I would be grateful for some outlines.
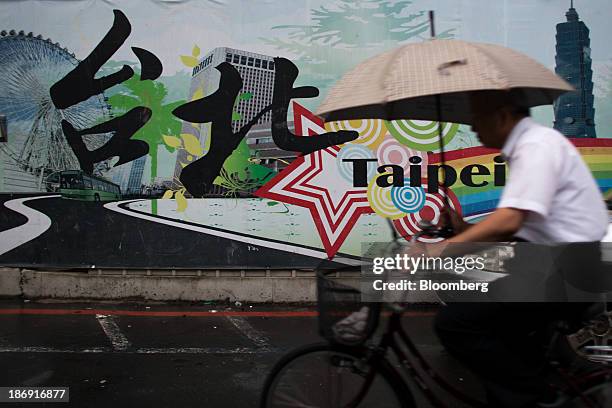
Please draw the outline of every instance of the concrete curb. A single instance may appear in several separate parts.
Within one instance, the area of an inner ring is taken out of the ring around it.
[[[167,276],[120,274],[95,274],[72,272],[49,272],[13,269],[0,269],[0,296],[22,296],[30,299],[49,298],[74,299],[121,299],[134,298],[146,300],[179,301],[223,300],[227,298],[252,302],[311,302],[315,300],[316,291],[314,278],[299,278],[220,276]]]
[[[313,272],[283,271],[194,271],[189,275],[184,271],[164,271],[164,275],[153,274],[149,271],[139,273],[134,271],[86,272],[56,272],[25,270],[13,268],[0,268],[0,296],[11,297],[21,296],[30,299],[54,298],[61,299],[89,299],[94,300],[107,299],[111,300],[132,299],[167,301],[216,301],[228,299],[259,303],[292,303],[316,301],[316,280]],[[342,277],[343,283],[359,286],[358,277]],[[411,299],[416,302],[432,302],[430,297],[422,294],[423,299]]]
[[[21,278],[21,274],[19,269],[11,268],[0,268],[0,296],[18,296],[22,295],[22,292],[20,282]]]

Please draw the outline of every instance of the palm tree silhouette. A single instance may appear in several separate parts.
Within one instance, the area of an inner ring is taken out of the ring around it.
[[[163,142],[163,135],[180,135],[182,121],[171,114],[174,109],[186,101],[180,100],[164,104],[168,91],[163,83],[150,80],[140,81],[140,74],[136,73],[133,77],[123,83],[125,90],[109,97],[109,102],[115,114],[122,114],[137,106],[143,106],[152,110],[152,117],[141,129],[132,136],[133,139],[145,141],[149,146],[149,155],[151,159],[150,178],[152,182],[157,177],[158,157],[158,146],[163,144],[170,153],[176,150]]]

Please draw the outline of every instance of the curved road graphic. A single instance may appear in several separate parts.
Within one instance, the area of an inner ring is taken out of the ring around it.
[[[120,205],[139,201],[139,199],[128,200],[108,203],[104,205],[106,209],[130,216],[153,222],[197,232],[237,241],[247,244],[256,245],[281,251],[299,254],[314,258],[323,259],[327,259],[327,254],[322,250],[307,248],[289,243],[281,243],[256,237],[249,237],[227,231],[223,231],[207,228],[205,225],[197,226],[167,219],[131,210],[122,207]],[[342,256],[335,256],[334,261],[340,263],[355,266],[361,265],[363,262],[358,260]]]
[[[29,266],[56,265],[80,268],[89,267],[151,268],[155,269],[174,268],[208,268],[217,269],[232,266],[239,269],[254,268],[265,269],[272,265],[282,265],[294,269],[309,269],[321,267],[322,261],[327,268],[360,261],[352,258],[334,259],[329,265],[324,252],[318,248],[251,235],[228,229],[219,229],[203,224],[196,224],[140,212],[126,207],[125,203],[100,203],[63,199],[57,195],[29,195],[18,197],[5,197],[5,201],[0,201],[0,217],[6,230],[0,232],[0,265],[25,265]],[[612,245],[608,244],[605,256],[605,261],[612,261]],[[612,233],[605,240],[612,240]]]
[[[263,242],[259,245],[244,242],[245,235],[237,232],[202,228],[204,226],[183,223],[180,227],[159,222],[162,218],[138,217],[135,211],[127,213],[110,210],[103,203],[55,198],[24,202],[29,208],[24,208],[20,205],[8,204],[19,212],[9,210],[0,204],[0,217],[7,222],[6,228],[22,226],[32,216],[31,211],[44,214],[52,222],[32,219],[31,224],[37,227],[37,234],[30,233],[26,239],[14,239],[10,236],[20,229],[5,230],[2,242],[9,238],[10,245],[5,244],[4,253],[0,252],[0,265],[28,267],[55,266],[75,268],[115,268],[164,269],[185,268],[198,269],[202,268],[219,269],[230,267],[237,269],[265,269],[275,265],[282,265],[292,269],[311,269],[317,267],[336,267],[343,263],[301,254],[288,247],[284,250],[268,247],[279,241]],[[7,201],[26,197],[10,197]],[[192,226],[201,227],[193,231]]]
[[[27,221],[25,224],[0,232],[0,255],[1,255],[19,246],[36,238],[48,230],[51,225],[51,219],[43,213],[28,207],[24,203],[29,201],[42,199],[59,197],[59,195],[49,195],[48,196],[21,198],[8,201],[4,203],[4,206],[26,217]]]

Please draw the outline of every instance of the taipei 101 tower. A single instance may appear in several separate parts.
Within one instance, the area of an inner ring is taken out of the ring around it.
[[[570,8],[566,13],[567,22],[556,24],[556,63],[555,72],[573,86],[577,91],[567,93],[558,98],[554,105],[555,119],[553,127],[568,137],[585,138],[595,138],[593,82],[592,77],[590,40],[588,27],[580,20],[572,0]]]

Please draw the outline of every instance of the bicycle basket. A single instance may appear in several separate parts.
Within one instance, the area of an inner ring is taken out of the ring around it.
[[[361,292],[357,289],[339,282],[338,278],[332,278],[336,271],[317,271],[317,294],[319,318],[319,331],[322,337],[331,342],[344,345],[355,346],[362,344],[373,334],[377,327],[380,311],[380,304],[361,302]]]

